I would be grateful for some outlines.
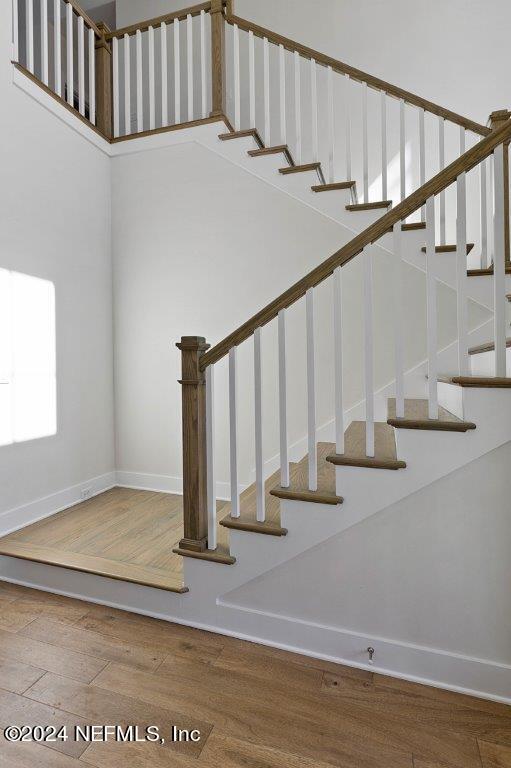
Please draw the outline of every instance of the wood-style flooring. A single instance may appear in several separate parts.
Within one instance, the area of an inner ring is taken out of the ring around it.
[[[420,768],[511,768],[511,707],[361,671],[79,601],[0,583],[0,768],[202,768]],[[166,744],[98,742],[90,744],[74,740],[74,725],[158,726]],[[7,725],[67,726],[71,739],[51,744],[9,743],[1,735]],[[200,731],[199,743],[171,743],[170,726]]]

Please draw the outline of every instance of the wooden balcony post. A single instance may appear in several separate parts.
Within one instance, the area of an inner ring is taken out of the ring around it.
[[[509,161],[509,141],[504,143],[504,225],[505,229],[504,234],[504,243],[505,259],[506,265],[511,264],[510,229],[510,200],[509,196],[510,190]],[[489,118],[488,125],[492,130],[497,130],[511,119],[511,112],[507,110],[500,110],[492,113]]]
[[[102,38],[96,40],[95,46],[96,52],[96,117],[97,127],[103,134],[106,138],[111,139],[113,134],[112,125],[112,63],[111,46],[106,40],[105,36],[110,30],[107,24],[100,22],[97,25],[102,34]]]
[[[225,115],[226,109],[226,73],[225,50],[225,35],[224,4],[223,0],[211,0],[211,34],[212,38],[211,43],[212,69],[212,109],[211,116],[213,117]]]
[[[180,549],[203,553],[207,548],[208,523],[207,506],[206,431],[206,389],[204,372],[200,370],[200,358],[210,348],[203,337],[182,337],[177,346],[182,352],[182,416],[183,450],[183,497],[184,519],[184,537],[179,544]]]

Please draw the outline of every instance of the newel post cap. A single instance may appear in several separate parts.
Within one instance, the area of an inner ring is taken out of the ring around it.
[[[493,130],[498,128],[511,119],[511,111],[504,109],[502,110],[497,110],[491,113],[488,119],[487,125]]]
[[[176,344],[177,348],[183,351],[198,352],[202,352],[207,351],[210,347],[210,345],[206,343],[206,339],[204,337],[192,336],[181,336],[181,341]]]

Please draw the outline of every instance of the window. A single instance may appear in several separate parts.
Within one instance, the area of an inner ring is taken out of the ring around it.
[[[56,349],[55,326],[55,290],[52,282],[0,268],[0,446],[56,434]]]

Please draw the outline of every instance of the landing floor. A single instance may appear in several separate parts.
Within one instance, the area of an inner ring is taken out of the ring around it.
[[[49,744],[11,743],[0,737],[0,768],[173,768],[328,768],[511,768],[511,707],[426,687],[160,621],[0,582],[0,735],[7,725],[67,726],[70,739]],[[137,725],[157,725],[166,744],[76,742],[73,728],[90,724]],[[200,730],[200,742],[173,744],[169,738],[171,726]]]

